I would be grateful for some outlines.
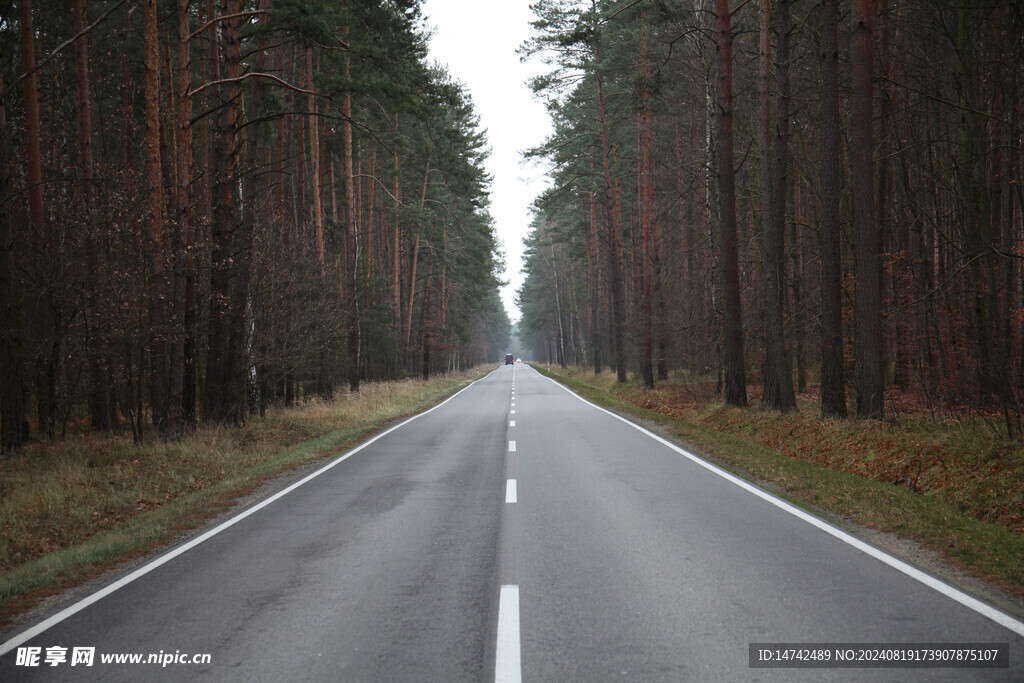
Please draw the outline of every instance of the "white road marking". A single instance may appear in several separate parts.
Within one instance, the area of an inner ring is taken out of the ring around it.
[[[872,546],[823,520],[808,513],[742,479],[729,473],[636,424],[589,401],[552,379],[545,378],[577,399],[606,414],[626,424],[710,471],[764,500],[880,561],[1019,635],[1024,637],[1024,623],[973,597]]]
[[[356,446],[341,456],[288,487],[188,542],[162,555],[113,583],[73,604],[43,621],[0,644],[0,657],[125,586],[147,574],[266,507],[291,492],[343,462],[380,439],[427,414],[440,408],[496,371],[492,371],[487,376],[475,381],[441,403],[394,426]]]
[[[512,419],[509,423],[509,427],[514,427],[516,426],[516,422],[513,420]]]
[[[514,415],[515,413],[516,415],[516,411],[513,408],[510,412],[510,414]]]
[[[517,479],[508,479],[506,487],[506,503],[517,503]]]
[[[508,444],[508,448],[509,452],[515,452],[516,450],[516,441],[514,440],[510,440]]]
[[[521,670],[520,641],[519,589],[518,585],[502,585],[500,591],[494,683],[520,683],[522,679]]]

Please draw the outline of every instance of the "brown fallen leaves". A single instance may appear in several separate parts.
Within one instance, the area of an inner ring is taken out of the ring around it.
[[[790,457],[898,486],[953,504],[977,518],[1024,534],[1024,446],[999,437],[992,427],[992,418],[976,412],[937,410],[925,397],[905,392],[888,392],[885,400],[889,416],[886,420],[824,419],[819,416],[816,386],[801,396],[797,412],[784,415],[757,407],[761,388],[755,384],[748,387],[751,408],[744,410],[724,408],[712,382],[690,385],[666,384],[647,391],[635,386],[619,391],[619,398],[670,417],[680,419],[729,434],[740,435]]]

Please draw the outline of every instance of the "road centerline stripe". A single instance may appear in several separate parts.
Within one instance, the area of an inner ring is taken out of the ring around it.
[[[515,452],[516,450],[516,441],[511,439],[508,443],[508,448],[509,452]]]
[[[505,502],[508,504],[517,503],[517,479],[508,479],[506,487],[506,498]]]
[[[520,621],[519,606],[519,586],[511,585],[501,585],[499,600],[499,607],[494,683],[521,683]]]

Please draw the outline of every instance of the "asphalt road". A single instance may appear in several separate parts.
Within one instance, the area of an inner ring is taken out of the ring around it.
[[[433,681],[1024,680],[1024,626],[811,517],[586,403],[524,365],[503,366],[435,409],[390,430],[270,501],[157,558],[88,600],[11,634],[0,648],[0,681],[34,680]],[[839,643],[861,656],[863,643],[978,644],[989,650],[1001,643],[1009,652],[1009,669],[750,668],[750,643]],[[112,654],[155,654],[162,664],[104,664]],[[93,648],[93,664],[71,664],[76,648]],[[195,655],[209,655],[209,663],[183,663]],[[24,665],[36,653],[38,666]]]

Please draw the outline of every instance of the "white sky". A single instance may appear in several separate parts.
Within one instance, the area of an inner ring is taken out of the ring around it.
[[[435,30],[429,49],[429,58],[446,66],[450,74],[468,89],[492,150],[485,169],[493,178],[491,189],[491,211],[498,237],[505,251],[506,271],[503,279],[511,283],[502,290],[502,299],[513,322],[520,317],[514,302],[515,293],[522,283],[522,252],[531,217],[530,204],[548,184],[541,168],[521,164],[521,152],[542,142],[551,130],[545,107],[533,99],[525,80],[542,70],[542,65],[532,62],[522,65],[515,51],[530,34],[530,0],[425,0],[422,6],[427,25]]]

